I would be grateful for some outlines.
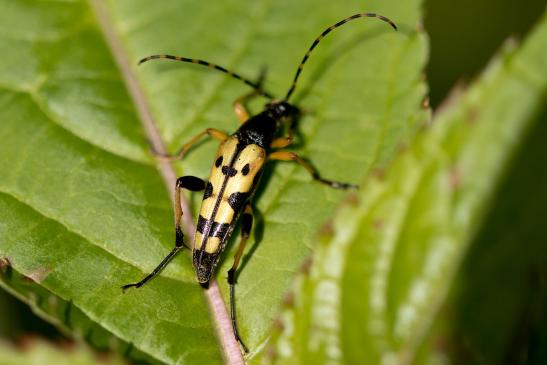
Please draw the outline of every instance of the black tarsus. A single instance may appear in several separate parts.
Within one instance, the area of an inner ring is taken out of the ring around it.
[[[131,287],[140,288],[156,275],[162,271],[173,258],[185,245],[179,244],[177,242],[175,246],[172,250],[160,263],[151,273],[144,277],[141,281],[124,285],[121,287],[123,291]]]
[[[123,291],[131,287],[140,288],[165,268],[178,252],[184,247],[189,248],[184,242],[184,236],[182,230],[180,229],[179,222],[176,222],[175,237],[175,247],[170,252],[151,273],[145,276],[141,281],[124,285],[121,287]],[[184,188],[193,191],[199,191],[205,189],[205,181],[194,176],[184,176],[178,178],[176,184],[176,189]]]
[[[228,281],[230,289],[230,315],[234,336],[238,342],[241,346],[245,353],[248,353],[249,351],[247,347],[241,338],[239,334],[236,317],[235,306],[235,274],[236,272],[234,268],[231,268],[228,272]]]
[[[229,270],[227,279],[230,290],[230,315],[234,336],[241,346],[245,353],[249,352],[247,347],[241,338],[239,334],[236,317],[235,300],[236,271],[240,261],[241,248],[239,248],[233,266]],[[252,210],[250,214],[244,210],[241,221],[241,237],[242,241],[239,243],[245,247],[246,240],[249,238],[253,223],[253,219]],[[247,202],[249,208],[251,204]]]

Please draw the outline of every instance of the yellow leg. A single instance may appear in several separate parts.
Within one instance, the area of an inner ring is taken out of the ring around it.
[[[346,190],[351,188],[354,189],[358,188],[358,186],[354,184],[340,182],[329,180],[322,178],[317,170],[309,163],[303,159],[295,153],[288,151],[277,151],[269,154],[269,160],[291,161],[295,161],[307,170],[311,175],[313,179],[324,184],[329,186],[333,188]]]
[[[234,101],[233,106],[235,112],[241,124],[243,124],[250,118],[250,114],[244,104],[249,100],[254,97],[261,95],[271,98],[269,95],[265,95],[262,90],[262,86],[265,76],[265,70],[262,70],[259,76],[258,80],[256,84],[257,86],[255,90],[238,98]]]
[[[211,136],[217,140],[222,142],[229,138],[229,136],[223,132],[219,130],[212,128],[208,128],[195,136],[182,146],[176,154],[172,155],[166,154],[168,155],[156,154],[159,159],[170,161],[177,160],[181,160],[189,149],[194,145],[202,138],[207,135]]]
[[[260,93],[256,91],[253,91],[249,93],[242,96],[238,98],[234,101],[233,106],[235,112],[238,118],[241,123],[245,123],[250,117],[250,114],[245,106],[245,102],[254,97],[260,95]]]
[[[283,148],[288,146],[293,143],[295,132],[296,134],[296,127],[297,119],[294,119],[290,121],[290,122],[288,130],[288,135],[287,137],[283,137],[277,138],[273,140],[270,146],[272,148]]]
[[[277,138],[273,140],[270,146],[272,148],[283,148],[289,146],[293,141],[293,137],[292,133],[287,137],[283,137]]]

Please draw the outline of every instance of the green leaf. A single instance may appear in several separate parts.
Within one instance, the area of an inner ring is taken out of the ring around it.
[[[56,346],[43,340],[35,339],[29,339],[21,347],[16,347],[7,343],[0,342],[0,364],[5,365],[47,365],[51,364],[62,365],[93,365],[99,363],[106,365],[122,365],[126,363],[119,357],[94,354],[88,347],[80,343],[67,345],[63,344]]]
[[[120,339],[120,350],[170,363],[219,363],[221,359],[212,318],[186,254],[181,254],[160,276],[141,289],[122,293],[119,287],[151,271],[173,245],[172,207],[163,181],[148,151],[147,134],[142,128],[126,82],[113,57],[124,58],[131,66],[123,72],[136,74],[145,101],[137,101],[139,110],[147,107],[169,151],[173,151],[208,126],[231,132],[238,127],[230,103],[249,89],[220,73],[189,65],[170,63],[149,63],[137,70],[136,60],[153,53],[171,53],[206,59],[253,78],[267,65],[266,87],[277,95],[285,94],[300,60],[315,37],[329,25],[356,12],[373,11],[388,16],[400,26],[399,34],[377,19],[357,20],[330,34],[313,53],[303,73],[293,101],[309,112],[301,121],[296,151],[308,158],[326,178],[358,182],[373,168],[385,165],[401,144],[406,144],[428,117],[428,110],[420,107],[426,91],[421,73],[427,54],[426,36],[418,30],[420,2],[353,1],[342,4],[325,1],[231,1],[211,6],[189,1],[118,1],[28,2],[3,0],[0,5],[0,48],[6,56],[0,60],[0,162],[0,258],[6,258],[14,272],[4,277],[1,285],[30,303],[45,317],[101,347],[112,334]],[[345,194],[314,183],[299,166],[283,163],[268,168],[256,198],[257,222],[238,277],[237,304],[241,332],[254,357],[263,347],[291,279],[314,244],[315,232]],[[183,162],[174,164],[179,175],[190,174],[206,178],[216,144],[209,140],[191,152]],[[227,289],[223,280],[236,247],[233,243],[217,275],[227,304]],[[110,49],[107,26],[119,43],[115,56]],[[99,22],[90,5],[104,9]],[[259,111],[261,100],[252,106]],[[192,197],[196,207],[200,197]]]
[[[169,272],[171,277],[158,278],[154,286],[124,295],[119,286],[135,280],[162,258],[173,239],[171,205],[163,183],[147,152],[148,147],[126,88],[88,6],[82,2],[32,3],[5,1],[1,4],[0,46],[7,57],[0,60],[0,109],[2,114],[0,157],[0,238],[0,257],[6,257],[14,269],[41,285],[45,290],[28,293],[25,298],[39,306],[49,302],[49,293],[57,296],[64,309],[67,302],[77,311],[46,311],[70,329],[92,338],[96,324],[159,360],[168,361],[184,357],[190,362],[203,359],[219,363],[220,357],[206,305],[199,287],[194,282],[189,260],[184,254]],[[174,339],[185,338],[183,349]]]
[[[476,83],[463,95],[454,96],[436,116],[432,127],[420,134],[415,142],[398,156],[383,176],[371,175],[366,181],[365,188],[350,198],[323,231],[310,268],[297,279],[294,298],[283,314],[270,354],[270,362],[291,364],[354,363],[381,364],[448,363],[445,348],[451,346],[440,327],[448,325],[452,317],[435,320],[454,282],[467,282],[466,306],[459,323],[450,324],[460,328],[461,344],[471,341],[477,358],[465,361],[457,357],[454,363],[502,363],[500,355],[513,327],[507,325],[500,333],[497,322],[507,324],[515,319],[515,303],[524,301],[502,293],[507,288],[503,279],[495,286],[498,295],[493,297],[494,289],[488,289],[489,301],[481,306],[483,292],[476,289],[487,287],[499,277],[505,278],[516,295],[523,291],[515,289],[522,281],[527,263],[543,264],[538,277],[545,279],[545,259],[539,259],[541,236],[529,232],[521,237],[535,237],[525,254],[519,237],[507,238],[517,255],[510,259],[506,252],[496,255],[498,248],[491,244],[460,270],[460,265],[484,225],[497,193],[508,189],[498,190],[506,175],[522,145],[530,140],[527,134],[544,118],[547,89],[546,63],[547,21],[544,17],[531,36],[518,51],[508,46]],[[506,200],[504,224],[515,214],[515,200]],[[545,201],[545,186],[531,181],[527,185],[543,191],[539,201]],[[501,233],[484,237],[501,241],[503,226],[489,227]],[[544,179],[545,174],[530,171],[522,176]],[[545,326],[545,317],[532,311],[527,318],[540,318]],[[476,273],[490,275],[474,277],[465,269],[474,267]],[[539,311],[545,299],[538,299],[532,307]],[[510,273],[518,274],[516,281],[508,280]],[[545,211],[539,204],[532,212]],[[499,274],[491,272],[494,267],[503,271]],[[498,321],[492,313],[503,314]],[[543,146],[533,151],[546,151]],[[487,261],[476,262],[477,256]],[[544,132],[545,126],[534,128]],[[491,316],[479,319],[481,314]],[[491,306],[501,306],[498,311]]]
[[[263,66],[267,67],[266,87],[277,95],[283,95],[290,84],[298,63],[314,38],[327,26],[344,17],[359,11],[370,10],[390,16],[401,28],[399,35],[379,21],[369,19],[353,23],[326,38],[307,64],[296,98],[301,106],[312,111],[300,124],[303,138],[297,151],[310,159],[326,177],[348,181],[360,181],[372,167],[384,165],[400,143],[406,143],[420,124],[427,119],[427,110],[419,109],[426,90],[421,75],[426,55],[425,36],[414,31],[419,19],[419,1],[409,2],[402,6],[393,2],[376,2],[366,5],[356,1],[343,5],[326,1],[302,2],[248,2],[246,6],[230,6],[225,10],[188,8],[186,15],[173,12],[170,6],[154,15],[141,14],[130,22],[125,17],[127,9],[134,6],[134,1],[111,1],[109,6],[131,59],[138,59],[151,53],[169,53],[202,58],[254,78]],[[313,183],[301,167],[280,163],[266,172],[267,179],[257,194],[256,204],[258,217],[250,255],[244,257],[237,289],[238,316],[243,337],[251,348],[261,348],[267,339],[270,327],[293,275],[313,245],[316,230],[328,217],[343,194]],[[235,97],[247,92],[245,86],[212,72],[206,72],[181,64],[145,64],[138,73],[161,132],[172,152],[189,138],[209,126],[232,132],[236,126],[230,106]],[[178,173],[207,177],[216,144],[211,141],[190,153],[183,163],[176,164]],[[174,38],[170,35],[179,24],[188,29],[195,17],[201,22]],[[219,270],[221,280],[233,261],[227,258]],[[213,30],[212,23],[218,29],[230,29],[232,23],[239,24],[230,32]],[[314,17],[305,16],[313,7]],[[149,22],[149,16],[162,22]]]

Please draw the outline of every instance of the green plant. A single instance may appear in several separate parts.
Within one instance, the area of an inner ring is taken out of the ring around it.
[[[387,15],[399,24],[399,34],[374,21],[357,22],[325,40],[311,59],[296,94],[299,105],[312,111],[300,121],[299,151],[331,178],[363,182],[361,192],[348,196],[313,183],[298,167],[280,163],[268,170],[257,200],[258,221],[238,279],[238,308],[241,331],[251,350],[248,362],[324,363],[342,356],[347,363],[434,362],[451,352],[436,348],[435,341],[446,333],[479,333],[489,327],[477,325],[450,331],[451,322],[439,313],[443,304],[449,307],[466,301],[477,290],[461,268],[474,268],[472,249],[489,240],[488,227],[497,227],[498,191],[517,191],[527,185],[544,202],[545,189],[533,179],[545,179],[545,173],[528,176],[519,158],[531,132],[542,131],[547,81],[545,44],[547,35],[545,18],[521,48],[507,47],[478,82],[462,95],[452,98],[430,123],[422,72],[427,56],[427,39],[419,26],[421,2],[372,1],[365,8],[357,0],[343,5],[325,1],[227,2],[215,7],[174,1],[151,7],[149,2],[128,0],[29,3],[4,0],[0,20],[0,106],[0,172],[0,256],[4,264],[1,286],[30,304],[37,313],[72,335],[84,337],[97,348],[116,348],[134,359],[170,363],[220,363],[230,332],[215,336],[215,326],[222,313],[210,311],[202,289],[196,284],[189,257],[183,253],[157,278],[144,288],[121,294],[120,285],[136,280],[154,267],[174,243],[170,195],[174,173],[168,165],[157,164],[149,153],[149,138],[174,152],[188,137],[209,126],[232,132],[237,124],[230,108],[233,99],[247,91],[245,87],[219,74],[179,64],[148,64],[137,70],[135,60],[152,53],[176,53],[208,59],[252,76],[268,65],[266,85],[278,96],[284,92],[307,45],[326,25],[356,11],[368,10]],[[172,164],[177,175],[207,176],[216,144],[210,140],[190,153],[183,163]],[[519,311],[518,303],[508,309],[514,321],[500,322],[498,341],[485,352],[486,359],[500,359]],[[541,267],[541,248],[535,246],[515,267]],[[218,271],[220,290],[226,298],[225,275],[236,247],[231,247]],[[506,181],[514,170],[528,178],[516,182]],[[282,312],[281,304],[296,276],[296,283]],[[539,228],[532,223],[515,240]],[[492,260],[490,276],[496,274],[500,260]],[[522,215],[541,212],[542,204]],[[195,209],[199,200],[194,196],[190,203]],[[307,271],[301,265],[311,256]]]

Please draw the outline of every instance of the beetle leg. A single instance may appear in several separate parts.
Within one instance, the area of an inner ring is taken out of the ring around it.
[[[288,151],[277,151],[270,154],[269,157],[270,160],[291,161],[295,161],[307,170],[311,175],[313,179],[324,184],[329,186],[333,188],[345,190],[348,189],[357,189],[359,185],[347,183],[334,181],[325,179],[321,177],[319,173],[310,163],[306,161],[295,153]]]
[[[290,133],[289,136],[285,137],[281,137],[274,139],[270,145],[271,148],[283,148],[289,146],[293,141],[293,133]]]
[[[189,149],[194,145],[202,138],[206,135],[210,136],[221,142],[229,138],[227,134],[219,130],[212,128],[207,128],[192,138],[186,143],[181,147],[177,153],[173,155],[167,154],[160,154],[154,151],[153,152],[159,159],[169,161],[177,160],[181,160]]]
[[[271,148],[283,148],[288,146],[293,143],[295,132],[296,134],[296,124],[297,120],[293,118],[290,122],[290,124],[288,130],[288,136],[286,137],[281,137],[274,139],[270,145]]]
[[[245,102],[254,97],[260,95],[260,93],[259,92],[255,90],[236,99],[233,103],[233,105],[234,111],[238,118],[241,123],[245,123],[249,118],[250,114],[245,105]]]
[[[239,335],[236,319],[235,302],[235,295],[236,271],[239,265],[240,260],[245,248],[247,241],[249,237],[253,222],[253,211],[250,202],[248,202],[245,207],[242,217],[241,232],[241,239],[231,268],[228,272],[228,283],[230,287],[230,314],[234,335],[239,343],[240,343],[245,353],[249,352]]]
[[[184,176],[177,179],[175,190],[175,227],[176,225],[175,234],[175,246],[171,251],[150,274],[146,276],[139,282],[127,284],[122,286],[122,290],[132,287],[138,288],[142,286],[164,269],[178,252],[183,247],[189,248],[184,242],[184,235],[181,228],[182,213],[181,204],[181,197],[180,192],[183,188],[192,191],[199,191],[204,190],[206,185],[205,181],[194,176]]]

